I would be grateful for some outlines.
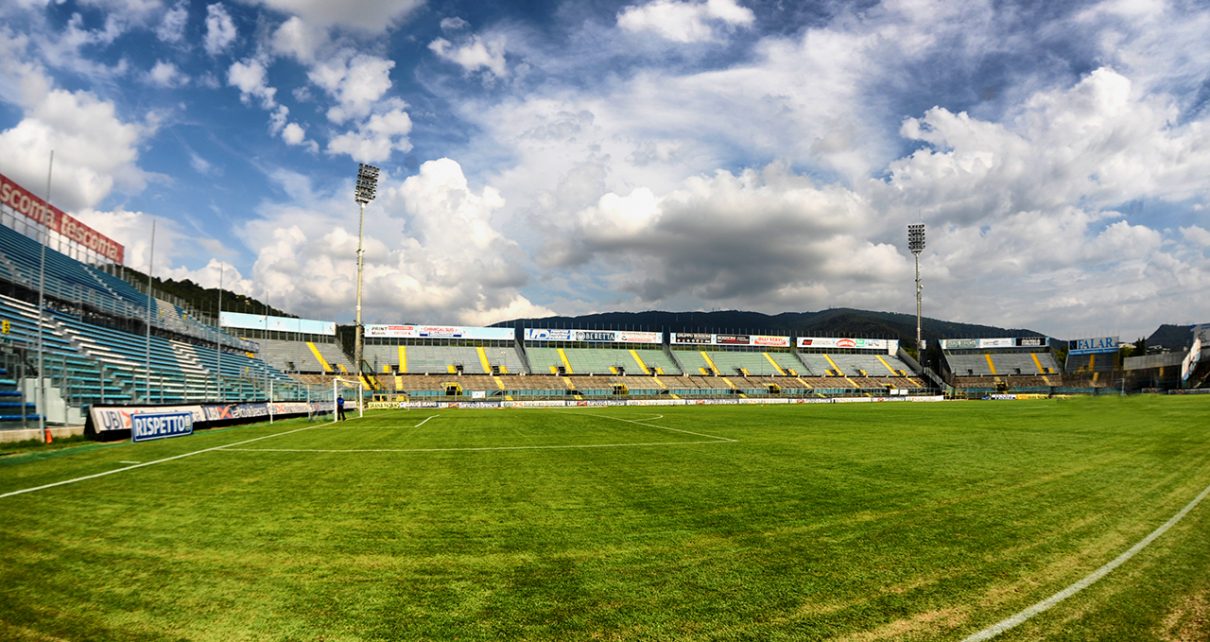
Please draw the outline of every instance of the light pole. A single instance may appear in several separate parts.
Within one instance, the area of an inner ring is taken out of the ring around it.
[[[360,377],[362,370],[363,335],[362,322],[362,315],[363,247],[364,213],[366,205],[375,198],[379,168],[361,162],[359,169],[355,189],[355,200],[359,205],[359,227],[357,253],[357,274],[355,316],[355,363],[354,363],[356,374]]]
[[[37,366],[36,409],[37,410],[40,433],[45,443],[51,443],[50,431],[46,424],[45,416],[48,406],[46,398],[45,369],[45,341],[44,336],[46,332],[44,317],[46,316],[45,297],[45,276],[46,250],[50,240],[50,232],[49,223],[44,219],[41,223],[42,230],[39,265],[38,307]],[[54,151],[51,150],[49,159],[46,198],[46,204],[50,207]]]
[[[915,286],[916,308],[916,344],[918,361],[923,362],[921,319],[921,312],[922,288],[920,274],[920,265],[919,256],[925,247],[925,227],[923,223],[907,225],[908,237],[908,246],[915,259]]]

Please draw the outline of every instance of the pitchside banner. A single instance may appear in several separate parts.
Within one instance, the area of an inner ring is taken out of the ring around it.
[[[708,333],[672,333],[671,338],[671,343],[675,344],[708,345],[714,345],[715,335]]]
[[[220,312],[220,326],[233,328],[330,336],[336,336],[336,323],[334,322],[229,312]]]
[[[853,349],[866,349],[887,351],[890,347],[890,341],[883,339],[843,338],[819,337],[799,337],[797,342],[798,348]]]
[[[940,345],[943,350],[987,349],[1008,348],[1017,347],[1019,339],[1011,337],[1006,338],[948,339],[942,339]],[[1028,345],[1024,343],[1020,345]]]
[[[189,435],[193,433],[193,415],[189,412],[174,412],[170,413],[142,414],[131,415],[131,433],[132,441],[137,442]]]
[[[186,413],[190,414],[194,422],[203,422],[208,419],[201,405],[189,405],[185,406],[161,407],[151,406],[111,407],[91,407],[90,412],[96,432],[120,430],[134,430],[133,418],[139,415],[151,415],[169,412],[174,413]]]
[[[1118,352],[1119,346],[1119,337],[1096,337],[1094,338],[1086,338],[1074,340],[1070,344],[1069,355],[1081,355]]]
[[[38,197],[4,175],[0,173],[0,204],[42,225],[51,231],[84,247],[120,265],[124,262],[124,247],[118,243]]]
[[[561,329],[529,328],[525,330],[524,337],[526,341],[551,341],[574,342],[615,343],[659,344],[663,341],[663,333],[655,332]]]
[[[365,329],[365,338],[433,339],[459,339],[493,341],[510,341],[514,339],[515,333],[512,328],[474,327],[435,325],[404,325],[366,324]]]
[[[785,336],[753,335],[721,334],[714,335],[714,336],[714,345],[721,345],[754,346],[763,347],[790,347],[790,338]]]

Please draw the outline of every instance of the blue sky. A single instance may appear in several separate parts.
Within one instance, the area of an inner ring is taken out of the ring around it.
[[[146,268],[151,220],[157,220],[156,274],[214,285],[222,265],[227,284],[309,318],[352,321],[357,214],[350,191],[359,160],[382,167],[379,198],[367,208],[366,322],[490,323],[514,317],[613,310],[741,308],[772,312],[846,306],[912,312],[912,264],[903,239],[906,224],[923,220],[930,228],[923,260],[926,313],[948,319],[1032,328],[1063,337],[1147,334],[1159,323],[1210,321],[1210,223],[1205,212],[1210,190],[1210,11],[1198,3],[1117,0],[1110,2],[819,2],[692,0],[491,3],[408,0],[248,0],[192,3],[161,0],[87,0],[57,3],[18,0],[0,5],[0,172],[40,191],[50,150],[56,150],[54,202],[127,245],[130,265]]]

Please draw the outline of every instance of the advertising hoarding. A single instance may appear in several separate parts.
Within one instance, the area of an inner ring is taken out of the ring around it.
[[[104,235],[27,190],[4,175],[0,173],[0,204],[42,225],[50,230],[75,243],[118,264],[124,263],[124,246]]]
[[[137,414],[131,415],[131,433],[132,441],[137,442],[190,435],[193,431],[193,416],[191,412],[171,412],[169,413],[157,413]]]
[[[663,337],[662,333],[656,332],[571,329],[560,329],[530,328],[525,330],[524,336],[526,341],[549,341],[572,342],[658,344],[662,343]]]
[[[1069,352],[1070,355],[1082,355],[1117,352],[1119,348],[1119,338],[1115,336],[1099,337],[1077,339],[1071,342]]]
[[[383,324],[366,324],[364,337],[372,338],[420,339],[424,338],[443,339],[459,339],[493,341],[512,341],[515,335],[514,329],[510,328],[476,327],[437,325]]]
[[[230,312],[220,312],[220,323],[221,327],[267,331],[334,336],[336,332],[336,323],[334,322],[273,316],[258,315]]]
[[[824,337],[799,337],[797,343],[799,348],[849,349],[889,350],[890,341],[882,339],[846,338]]]

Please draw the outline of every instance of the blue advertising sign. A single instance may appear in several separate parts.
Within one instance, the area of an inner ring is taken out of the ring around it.
[[[1080,355],[1117,352],[1119,349],[1119,337],[1094,337],[1074,340],[1070,345],[1069,355]]]
[[[136,414],[131,416],[131,429],[132,441],[137,442],[188,435],[193,432],[193,414],[189,412],[174,412],[172,413],[144,414]]]

